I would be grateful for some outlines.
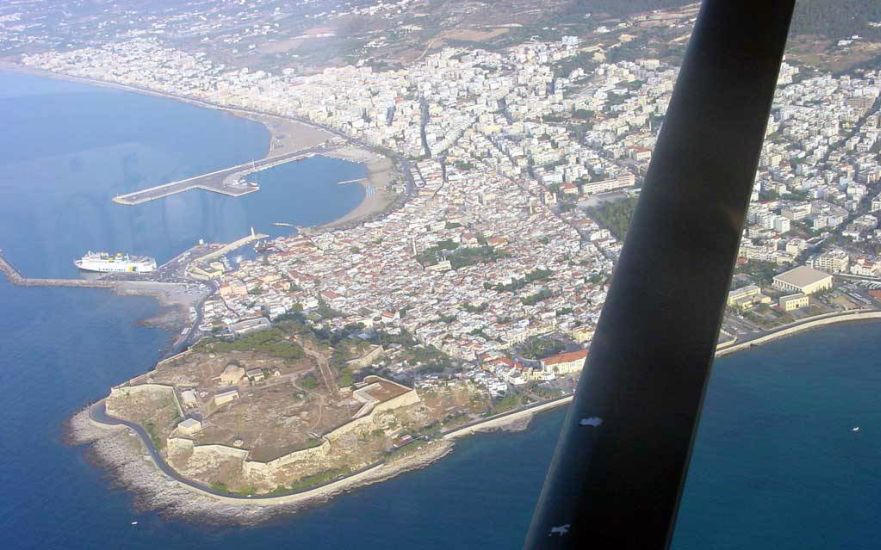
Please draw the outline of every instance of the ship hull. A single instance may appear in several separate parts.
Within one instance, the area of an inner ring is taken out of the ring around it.
[[[108,260],[91,260],[83,258],[74,262],[75,266],[82,271],[96,273],[130,273],[139,274],[152,272],[156,270],[156,264],[154,260],[146,261],[130,261]]]

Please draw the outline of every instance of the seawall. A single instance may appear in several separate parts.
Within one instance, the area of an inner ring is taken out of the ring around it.
[[[787,326],[754,339],[742,342],[717,351],[716,357],[724,356],[739,351],[763,344],[801,332],[829,325],[850,322],[881,319],[881,311],[856,310],[852,312],[846,312],[818,319],[809,319],[796,324]]]

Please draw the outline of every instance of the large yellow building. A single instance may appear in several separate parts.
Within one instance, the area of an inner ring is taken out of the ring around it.
[[[824,290],[832,288],[833,276],[825,272],[821,271],[805,266],[801,266],[780,274],[774,277],[772,286],[777,289],[787,292],[801,293],[808,295]]]

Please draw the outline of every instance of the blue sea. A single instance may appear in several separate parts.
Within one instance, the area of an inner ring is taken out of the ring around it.
[[[85,450],[64,444],[64,421],[88,403],[105,395],[109,387],[151,368],[169,346],[171,335],[136,324],[157,309],[148,298],[121,298],[100,290],[14,287],[0,279],[0,379],[5,413],[0,424],[0,531],[2,548],[389,548],[515,548],[521,545],[565,411],[544,413],[524,432],[482,435],[460,442],[452,455],[426,469],[350,493],[318,508],[245,529],[193,524],[135,510],[133,495],[115,486],[109,474],[89,464]],[[254,228],[279,234],[272,221],[308,225],[329,221],[352,209],[363,197],[360,186],[336,184],[363,175],[362,166],[320,157],[261,173],[262,191],[237,200],[196,190],[134,208],[112,204],[113,195],[257,158],[266,151],[268,136],[261,126],[233,116],[164,99],[8,72],[0,72],[0,249],[29,276],[76,276],[71,261],[88,249],[118,249],[168,259],[199,240],[230,240]],[[676,549],[745,548],[756,549],[877,548],[881,522],[881,323],[824,328],[721,360],[715,366],[674,542]]]

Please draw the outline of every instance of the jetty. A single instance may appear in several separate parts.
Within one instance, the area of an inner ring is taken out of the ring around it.
[[[225,245],[215,250],[193,260],[193,263],[206,263],[219,258],[231,252],[252,242],[265,239],[269,237],[269,235],[261,233],[256,233],[252,227],[250,234],[235,241]]]
[[[95,279],[85,279],[31,278],[23,276],[3,255],[0,249],[0,271],[12,285],[27,287],[66,287],[120,289],[131,291],[140,287],[145,288],[149,286],[151,291],[164,288],[172,288],[187,284],[187,270],[189,266],[208,263],[250,243],[268,238],[266,234],[255,232],[252,227],[249,234],[233,242],[223,245],[198,245],[182,253],[159,267],[156,271],[145,274],[138,274],[136,278],[119,278],[120,274],[102,275]]]
[[[244,180],[251,174],[283,164],[301,160],[330,151],[327,146],[317,146],[311,148],[295,151],[245,163],[208,173],[148,188],[114,197],[113,201],[118,204],[132,206],[184,192],[193,189],[200,189],[233,197],[237,197],[258,191],[260,187],[249,183]]]
[[[24,277],[14,266],[7,261],[0,250],[0,271],[4,274],[11,284],[18,286],[36,287],[40,286],[47,287],[74,287],[97,288],[112,288],[116,285],[114,281],[99,279],[92,280],[78,279],[31,278]]]

